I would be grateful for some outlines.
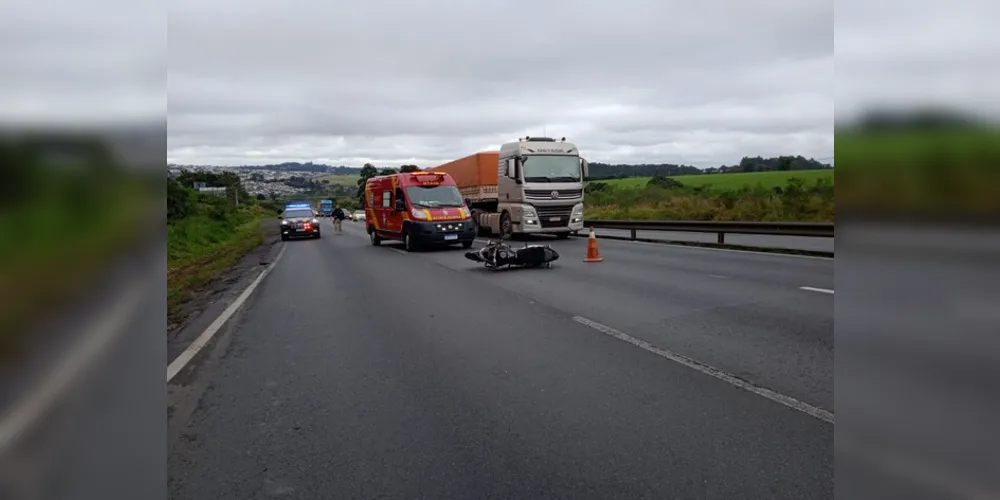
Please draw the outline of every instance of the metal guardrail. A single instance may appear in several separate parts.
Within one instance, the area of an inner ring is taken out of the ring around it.
[[[637,240],[637,231],[690,232],[713,233],[717,234],[717,244],[725,245],[725,234],[748,234],[782,236],[793,236],[834,238],[834,223],[790,222],[758,222],[736,221],[668,221],[646,220],[584,220],[585,228],[626,230],[630,230],[631,240]]]

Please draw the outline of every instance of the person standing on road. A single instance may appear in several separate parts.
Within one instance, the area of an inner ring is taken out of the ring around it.
[[[345,217],[345,213],[343,209],[338,205],[336,205],[333,212],[335,233],[339,234],[342,233],[342,222]]]

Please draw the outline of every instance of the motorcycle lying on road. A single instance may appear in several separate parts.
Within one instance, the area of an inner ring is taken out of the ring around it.
[[[559,258],[559,254],[548,245],[530,245],[526,244],[521,248],[514,248],[503,241],[503,235],[496,240],[490,241],[485,247],[466,252],[465,257],[470,260],[484,264],[486,268],[495,271],[501,269],[551,267],[551,263]]]

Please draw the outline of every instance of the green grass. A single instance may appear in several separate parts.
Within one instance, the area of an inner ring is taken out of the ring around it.
[[[964,129],[959,128],[952,130],[911,130],[878,132],[854,130],[837,131],[835,141],[835,153],[846,168],[868,167],[887,167],[904,166],[908,168],[924,168],[957,167],[962,165],[995,166],[1000,157],[1000,128],[978,128]]]
[[[838,176],[838,204],[851,211],[935,215],[995,215],[1000,209],[1000,129],[984,127],[954,127],[950,129],[876,131],[850,130],[836,131],[835,153],[840,160],[841,172]]]
[[[762,183],[736,184],[736,188],[723,189],[713,185],[697,186],[685,185],[666,188],[662,186],[624,187],[608,185],[601,190],[597,185],[591,186],[585,198],[585,219],[645,220],[764,221],[800,221],[831,222],[834,218],[834,185],[831,179],[819,178],[808,184],[800,177],[787,177],[783,185],[766,187]]]
[[[180,318],[180,307],[193,297],[204,287],[238,263],[246,253],[264,242],[264,235],[261,229],[261,221],[275,216],[272,212],[257,206],[249,206],[223,219],[200,215],[189,216],[167,226],[168,261],[167,266],[167,290],[168,322],[174,325]]]
[[[52,191],[29,199],[28,203],[0,212],[0,234],[9,235],[0,240],[0,311],[0,359],[18,354],[29,325],[39,315],[86,289],[86,285],[130,244],[143,234],[138,230],[149,224],[150,211],[148,186],[128,180],[109,181],[98,187],[81,185],[60,194],[60,180],[54,180],[48,187]]]
[[[321,182],[325,180],[329,181],[329,184],[334,185],[338,185],[357,186],[357,182],[361,177],[358,175],[345,175],[327,174],[316,178],[317,182]]]
[[[755,187],[759,185],[764,188],[771,188],[784,186],[789,178],[799,178],[808,185],[823,178],[833,183],[834,175],[833,168],[826,170],[786,171],[777,171],[742,173],[710,174],[676,176],[672,177],[686,186],[695,187],[705,187],[722,190],[735,190],[747,187]],[[651,177],[637,177],[633,178],[593,181],[589,182],[602,182],[618,188],[644,188]]]

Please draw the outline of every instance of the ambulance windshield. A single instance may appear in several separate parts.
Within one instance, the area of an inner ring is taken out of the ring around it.
[[[464,203],[457,188],[453,186],[439,186],[410,186],[405,188],[407,197],[411,205],[417,207],[429,208],[442,207],[463,207]]]

